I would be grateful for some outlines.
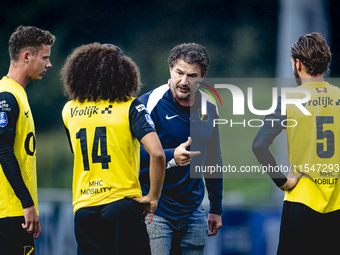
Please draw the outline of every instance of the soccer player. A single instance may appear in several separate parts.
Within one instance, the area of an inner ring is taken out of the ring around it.
[[[193,43],[178,45],[173,48],[169,54],[168,61],[171,79],[165,84],[141,96],[139,100],[146,105],[155,124],[156,129],[166,155],[166,173],[161,197],[152,223],[147,226],[150,239],[151,250],[153,255],[182,254],[204,254],[205,241],[207,236],[216,235],[222,224],[221,216],[222,210],[222,178],[205,178],[205,185],[202,176],[198,178],[190,178],[190,166],[222,165],[222,161],[220,149],[218,127],[213,127],[212,119],[217,118],[217,106],[209,102],[207,106],[207,114],[204,118],[200,113],[201,107],[201,93],[197,88],[207,73],[209,62],[208,54],[203,46]],[[149,171],[150,167],[149,156],[142,145],[141,150],[141,163],[140,178],[143,193],[147,194],[150,188],[149,179]],[[203,199],[205,186],[207,187],[210,203],[210,211],[207,219],[201,204]]]
[[[2,78],[0,82],[0,190],[1,197],[0,202],[0,254],[34,254],[34,239],[37,239],[41,233],[41,228],[38,216],[37,184],[36,173],[36,144],[34,123],[32,115],[25,90],[26,86],[30,80],[40,80],[46,72],[48,68],[52,67],[51,63],[49,59],[50,53],[50,47],[54,44],[55,38],[50,32],[42,30],[38,28],[29,26],[19,26],[11,35],[9,41],[10,67],[7,75]]]
[[[73,203],[75,215],[75,233],[78,246],[78,254],[123,254],[150,254],[150,246],[144,218],[149,212],[151,221],[159,200],[164,177],[165,157],[153,123],[143,104],[132,96],[139,89],[140,79],[138,69],[134,62],[117,47],[113,45],[95,43],[77,47],[68,58],[61,72],[65,86],[71,99],[64,107],[62,115],[74,157],[73,188]],[[140,141],[151,155],[150,181],[151,185],[149,193],[143,197],[138,179],[140,151]]]
[[[312,115],[305,115],[294,105],[287,105],[286,113],[281,116],[281,100],[279,99],[278,107],[274,113],[265,117],[271,119],[280,121],[267,121],[260,129],[253,142],[253,150],[259,162],[263,165],[276,166],[275,160],[268,148],[276,137],[284,128],[280,124],[282,120],[288,119],[296,121],[297,125],[290,125],[286,128],[288,149],[288,155],[291,167],[291,172],[287,179],[282,173],[269,173],[277,186],[286,191],[284,201],[281,224],[279,245],[277,254],[338,254],[336,229],[340,226],[339,222],[340,212],[340,185],[338,181],[339,174],[340,142],[339,138],[340,122],[340,89],[324,81],[323,74],[328,71],[331,55],[330,49],[322,35],[318,33],[310,33],[301,37],[291,46],[291,63],[298,86],[310,92],[312,98],[303,105]],[[299,94],[291,93],[288,98],[299,98]],[[300,98],[305,96],[300,94]]]

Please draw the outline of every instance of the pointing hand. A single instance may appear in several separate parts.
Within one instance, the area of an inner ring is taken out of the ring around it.
[[[189,136],[188,139],[188,140],[177,147],[174,152],[174,158],[177,165],[181,166],[185,166],[189,164],[190,164],[191,158],[194,156],[201,154],[201,152],[199,151],[186,151],[187,147],[191,145],[192,140]]]

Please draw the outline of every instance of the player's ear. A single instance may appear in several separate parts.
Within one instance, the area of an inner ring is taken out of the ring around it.
[[[295,62],[296,68],[298,71],[301,71],[302,62],[298,59],[297,58]]]
[[[202,74],[202,78],[204,78],[207,74],[207,72],[206,72]]]
[[[24,51],[21,55],[21,57],[25,63],[28,63],[31,56],[31,55],[30,51],[26,51],[28,50]]]

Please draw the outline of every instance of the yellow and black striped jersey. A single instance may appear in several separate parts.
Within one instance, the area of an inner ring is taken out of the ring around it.
[[[141,197],[141,189],[138,178],[139,172],[140,148],[139,140],[148,133],[154,131],[152,119],[146,111],[145,106],[137,100],[133,98],[126,102],[112,102],[106,101],[92,102],[86,101],[82,103],[74,100],[70,101],[65,105],[62,113],[64,124],[66,128],[74,155],[73,190],[73,198],[74,212],[82,207],[96,206],[110,203],[124,198]]]

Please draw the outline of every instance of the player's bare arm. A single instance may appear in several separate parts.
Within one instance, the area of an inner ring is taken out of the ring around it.
[[[154,213],[158,205],[158,201],[161,194],[165,173],[165,156],[161,144],[159,140],[156,132],[150,132],[141,139],[141,143],[142,143],[144,147],[150,155],[150,190],[148,195],[141,198],[134,198],[134,200],[144,205],[145,213],[144,215],[150,214],[148,223],[150,224],[152,221]]]

